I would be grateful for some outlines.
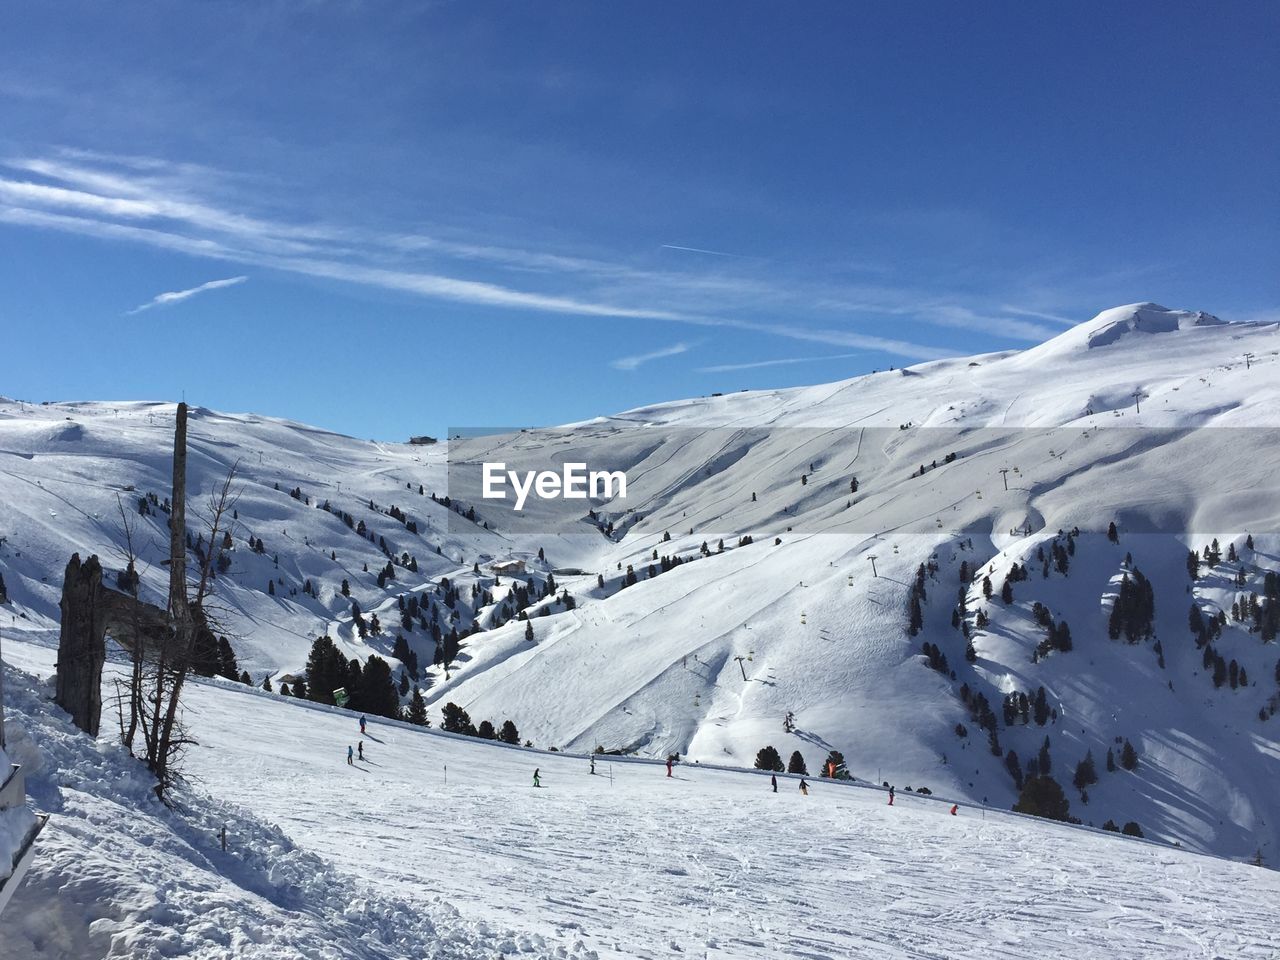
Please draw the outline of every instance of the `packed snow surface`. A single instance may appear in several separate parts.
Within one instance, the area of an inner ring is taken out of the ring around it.
[[[879,957],[1273,957],[1280,946],[1273,919],[1280,874],[1156,844],[979,808],[898,791],[893,807],[882,789],[809,778],[809,796],[799,794],[797,777],[780,776],[777,794],[764,774],[679,763],[669,779],[661,763],[598,757],[594,776],[588,758],[501,746],[374,719],[363,738],[366,759],[348,767],[345,748],[361,741],[356,715],[222,683],[196,683],[188,700],[187,717],[197,741],[186,767],[196,786],[180,792],[173,811],[149,800],[144,772],[105,737],[95,745],[40,700],[47,691],[31,675],[9,669],[24,757],[42,764],[35,795],[55,816],[38,843],[39,859],[6,920],[5,958],[84,957],[600,957],[812,958]],[[49,670],[53,650],[17,643],[6,657],[37,673]],[[228,825],[228,851],[219,850],[218,830]]]

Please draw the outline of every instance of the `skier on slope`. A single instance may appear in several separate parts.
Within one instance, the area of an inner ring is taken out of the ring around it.
[[[359,741],[358,746],[358,758],[362,761],[364,760],[363,747],[363,741]]]
[[[366,731],[366,718],[363,714],[359,719],[359,725],[361,734],[364,735]]]
[[[666,763],[666,776],[670,779],[673,775],[672,771],[673,769],[674,760],[672,756],[668,756]]]
[[[354,765],[353,756],[353,749],[349,744],[348,747],[347,761],[348,765]]]
[[[954,804],[950,809],[950,814],[954,816],[957,815],[958,809],[958,804]]]
[[[895,788],[892,786],[890,786],[888,796],[888,805],[892,806],[894,804],[895,792]]]
[[[541,786],[540,781],[540,773],[539,768],[535,768],[533,775],[533,786],[538,789]]]
[[[595,758],[593,754],[590,758],[590,775],[596,775],[595,762]]]
[[[801,778],[799,785],[799,789],[803,796],[808,796],[808,787],[807,780]]]
[[[771,775],[772,792],[777,793],[777,782],[776,775]]]

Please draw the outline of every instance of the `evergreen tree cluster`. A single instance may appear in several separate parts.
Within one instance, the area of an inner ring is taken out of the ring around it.
[[[392,656],[403,664],[409,676],[415,681],[420,680],[419,664],[416,652],[411,649],[403,636],[398,633],[393,644]]]
[[[945,675],[950,675],[951,672],[945,655],[936,644],[926,641],[923,643],[923,650],[928,666],[934,670]]]
[[[495,740],[512,745],[520,745],[519,731],[512,720],[505,720],[499,730],[490,720],[483,720],[478,727],[474,725],[466,710],[455,703],[449,702],[443,709],[442,729],[448,732],[490,740]]]
[[[1033,620],[1046,630],[1046,636],[1038,644],[1033,654],[1033,662],[1037,662],[1054,651],[1069,652],[1073,646],[1069,626],[1065,620],[1055,623],[1051,612],[1037,600],[1032,607]]]
[[[1019,797],[1012,809],[1017,812],[1065,822],[1073,822],[1069,809],[1069,803],[1060,785],[1047,773],[1028,777],[1021,788]]]
[[[399,688],[393,679],[389,664],[378,655],[370,655],[363,666],[355,659],[347,660],[329,636],[321,636],[314,641],[307,661],[305,694],[294,693],[317,702],[335,704],[335,690],[344,689],[348,697],[347,708],[396,719],[401,717]]]
[[[909,611],[908,634],[913,637],[917,635],[923,626],[923,614],[922,605],[927,597],[925,584],[926,574],[926,566],[922,563],[918,568],[915,578],[909,592]],[[930,665],[939,670],[934,664],[934,656],[930,654]],[[930,651],[926,650],[927,656]],[[931,645],[926,644],[926,648]]]
[[[241,673],[234,651],[226,636],[215,637],[209,627],[201,625],[197,630],[193,645],[192,670],[198,675],[206,677],[221,676],[234,681],[240,679]]]
[[[1073,785],[1078,789],[1083,791],[1098,780],[1095,763],[1091,751],[1087,751],[1085,758],[1078,763],[1073,780]]]
[[[1108,632],[1111,639],[1118,639],[1122,636],[1131,644],[1153,637],[1154,603],[1153,589],[1150,582],[1135,566],[1123,574],[1117,595],[1108,622]]]

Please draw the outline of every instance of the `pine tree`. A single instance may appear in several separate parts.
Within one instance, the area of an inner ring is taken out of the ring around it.
[[[479,738],[487,740],[497,740],[497,733],[491,721],[486,719],[481,722],[477,730],[476,734]]]
[[[1008,771],[1014,782],[1017,789],[1021,792],[1024,782],[1024,778],[1019,759],[1017,754],[1014,750],[1010,749],[1005,756],[1005,764]]]
[[[1073,785],[1078,789],[1083,790],[1087,787],[1097,782],[1096,766],[1090,750],[1084,759],[1078,763],[1073,780]]]
[[[427,726],[427,717],[425,701],[419,688],[415,686],[409,704],[407,716],[408,722],[420,726]]]
[[[1134,770],[1138,765],[1138,755],[1135,749],[1126,738],[1121,752],[1120,763],[1123,768],[1130,771]]]
[[[476,732],[466,711],[455,703],[449,702],[443,709],[443,720],[442,729],[448,732],[465,734],[474,736]]]
[[[778,772],[783,772],[784,768],[781,758],[776,748],[770,745],[760,749],[757,754],[754,765],[756,769]]]
[[[267,692],[273,692],[273,688],[271,682],[270,675],[264,675],[264,679],[262,683],[262,689]]]
[[[1123,835],[1143,838],[1144,835],[1138,823],[1129,820],[1120,831]]]
[[[1050,744],[1049,736],[1046,736],[1038,754],[1038,765],[1040,776],[1047,776],[1051,771]]]
[[[1113,750],[1108,748],[1105,765],[1108,772],[1115,772],[1117,768]]]
[[[1199,580],[1199,554],[1194,550],[1188,550],[1187,555],[1187,572],[1192,580]]]
[[[992,583],[989,576],[984,575],[981,586],[982,591],[984,598],[989,600],[991,598],[993,591]]]
[[[518,730],[512,720],[508,719],[503,724],[498,738],[503,742],[512,745],[517,745],[521,742]]]
[[[913,590],[910,597],[909,622],[909,626],[908,631],[910,636],[916,636],[922,628],[923,624],[922,612],[919,594]]]
[[[1007,605],[1013,603],[1013,594],[1012,585],[1010,579],[1006,578],[1002,584],[1001,593],[1001,600]]]
[[[1037,726],[1043,726],[1048,722],[1049,716],[1049,708],[1047,700],[1047,694],[1044,687],[1040,686],[1037,690],[1034,697],[1033,702],[1034,719]]]
[[[357,692],[352,699],[352,708],[391,718],[398,718],[400,705],[400,695],[389,664],[378,655],[369,655],[362,669],[357,661],[352,660],[349,666],[348,690]]]
[[[1118,530],[1114,520],[1109,523],[1107,534],[1108,539],[1113,543],[1118,543],[1119,541]]]
[[[792,753],[787,766],[787,772],[793,774],[798,774],[806,777],[808,773],[805,761],[800,751],[797,750]]]
[[[533,642],[535,638],[532,621],[526,621],[526,627],[524,633],[524,639],[529,642]]]

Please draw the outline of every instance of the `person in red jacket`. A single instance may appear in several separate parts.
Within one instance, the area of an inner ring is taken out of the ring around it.
[[[958,804],[954,804],[950,809],[950,814],[954,816],[957,815],[958,809]]]
[[[669,779],[673,776],[673,758],[669,756],[666,761],[666,774]]]
[[[890,786],[888,794],[888,805],[892,806],[894,804],[895,794],[895,788],[892,786]]]

